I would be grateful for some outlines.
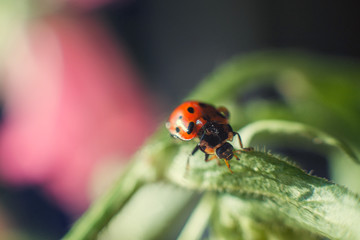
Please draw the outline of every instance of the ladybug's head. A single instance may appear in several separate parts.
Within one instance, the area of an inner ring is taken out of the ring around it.
[[[233,151],[234,149],[232,145],[230,143],[226,142],[223,145],[216,149],[216,155],[221,159],[231,160],[232,159],[234,155]]]

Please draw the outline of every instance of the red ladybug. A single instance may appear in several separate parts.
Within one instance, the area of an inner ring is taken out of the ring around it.
[[[240,136],[237,132],[234,132],[228,122],[229,116],[228,110],[224,107],[216,108],[212,105],[195,101],[187,101],[178,106],[171,114],[167,123],[166,126],[172,136],[180,139],[186,141],[194,139],[196,136],[200,140],[190,155],[194,155],[199,149],[205,153],[205,162],[217,157],[224,160],[229,170],[231,171],[228,161],[234,157],[239,158],[234,153],[234,147],[227,141],[232,141],[234,136],[237,134],[242,151],[249,151],[253,148],[244,148]],[[214,155],[213,157],[209,158],[210,155]]]

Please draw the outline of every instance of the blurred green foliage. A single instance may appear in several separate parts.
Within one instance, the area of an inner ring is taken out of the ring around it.
[[[360,101],[360,64],[349,60],[325,58],[302,53],[266,52],[235,58],[219,68],[200,84],[188,98],[228,107],[231,114],[231,123],[234,129],[239,129],[246,146],[262,144],[269,150],[273,146],[285,144],[279,140],[285,136],[287,144],[295,148],[320,152],[328,158],[331,164],[332,182],[310,175],[288,159],[259,150],[240,154],[240,161],[230,161],[234,174],[230,174],[225,166],[217,166],[215,162],[205,163],[200,153],[192,157],[190,171],[185,171],[186,160],[195,143],[176,143],[170,139],[166,130],[163,126],[134,157],[132,162],[111,191],[93,205],[66,235],[64,239],[90,239],[98,237],[102,239],[190,239],[302,239],[360,239],[360,231],[356,225],[360,220],[360,180],[360,166],[356,163],[360,145],[359,139]],[[274,91],[278,97],[269,100],[254,95],[264,87]],[[109,222],[109,227],[102,231]]]

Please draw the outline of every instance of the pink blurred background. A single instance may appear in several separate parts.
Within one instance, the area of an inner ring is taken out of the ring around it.
[[[87,12],[110,1],[89,1],[75,0],[68,3],[47,1],[22,2],[27,11],[34,11],[30,8],[40,7],[39,13],[26,12],[24,21],[18,21],[7,29],[10,36],[3,53],[1,64],[1,97],[3,105],[3,115],[0,133],[0,173],[1,185],[18,189],[34,185],[49,201],[53,201],[70,219],[74,219],[86,209],[91,201],[109,185],[119,174],[123,165],[153,131],[156,125],[158,107],[154,99],[144,85],[140,74],[132,62],[130,55],[119,40],[115,40],[111,33],[101,21]],[[14,15],[18,10],[14,3]],[[0,236],[7,235],[4,230]],[[41,8],[40,3],[46,3]]]

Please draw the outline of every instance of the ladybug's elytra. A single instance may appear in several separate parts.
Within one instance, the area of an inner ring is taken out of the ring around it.
[[[234,147],[227,141],[232,141],[234,136],[237,134],[242,151],[249,151],[253,148],[244,148],[239,134],[233,131],[228,121],[229,117],[229,111],[224,107],[216,108],[212,105],[195,101],[187,101],[178,106],[171,114],[166,125],[171,135],[182,140],[187,141],[197,138],[200,140],[192,152],[191,155],[195,154],[199,149],[205,153],[205,161],[208,161],[214,158],[218,158],[223,159],[232,174],[228,161],[234,157],[239,158],[234,153]],[[210,155],[214,155],[213,157],[209,158]],[[188,166],[189,164],[189,158],[188,160]]]

